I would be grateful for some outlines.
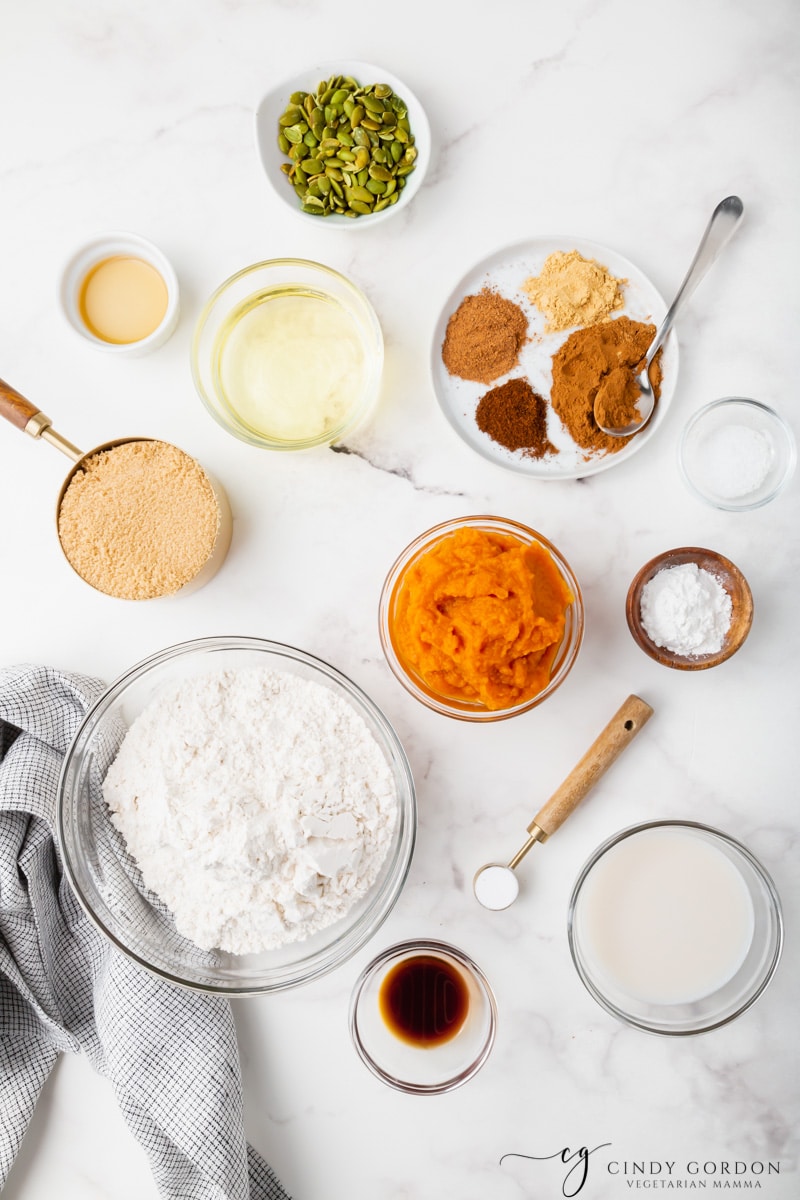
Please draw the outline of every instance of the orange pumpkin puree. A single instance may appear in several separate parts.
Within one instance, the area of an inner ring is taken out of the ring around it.
[[[392,638],[398,655],[438,695],[484,705],[489,711],[511,707],[533,697],[548,684],[554,658],[564,633],[566,608],[575,599],[547,550],[537,543],[528,545],[512,536],[465,527],[441,539],[411,564],[401,579],[396,598]]]

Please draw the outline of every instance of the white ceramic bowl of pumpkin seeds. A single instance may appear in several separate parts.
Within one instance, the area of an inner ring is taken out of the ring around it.
[[[360,61],[346,60],[319,64],[275,86],[263,97],[255,113],[255,128],[258,153],[266,175],[278,199],[303,218],[330,228],[366,229],[406,208],[422,184],[431,156],[430,126],[420,101],[402,80],[380,67]]]

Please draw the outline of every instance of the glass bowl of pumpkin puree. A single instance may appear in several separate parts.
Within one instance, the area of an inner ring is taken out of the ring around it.
[[[398,557],[384,582],[379,609],[379,631],[384,654],[396,678],[417,700],[441,714],[465,721],[490,722],[518,715],[542,703],[560,686],[575,662],[583,638],[584,610],[580,587],[571,568],[557,548],[540,533],[517,522],[495,516],[477,515],[446,521],[422,533]]]

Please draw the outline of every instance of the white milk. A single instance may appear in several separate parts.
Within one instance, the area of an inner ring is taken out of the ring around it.
[[[714,992],[735,974],[746,957],[754,933],[754,910],[746,884],[734,864],[700,832],[689,828],[654,827],[626,837],[603,854],[584,881],[575,915],[576,931],[590,971],[630,998],[657,1004],[690,1003]]]

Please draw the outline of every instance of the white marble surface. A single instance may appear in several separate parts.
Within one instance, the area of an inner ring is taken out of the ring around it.
[[[33,1],[2,6],[0,152],[0,374],[39,403],[68,437],[86,447],[129,433],[174,440],[217,472],[237,513],[232,551],[220,575],[204,590],[174,603],[122,604],[91,592],[61,562],[52,519],[66,460],[7,426],[0,429],[2,532],[0,662],[36,660],[111,678],[150,652],[188,637],[238,632],[291,642],[323,657],[353,677],[384,709],[403,739],[416,777],[421,815],[417,850],[401,901],[371,944],[337,972],[298,992],[237,1003],[248,1133],[298,1200],[517,1200],[560,1196],[566,1165],[500,1158],[510,1152],[541,1155],[610,1143],[590,1157],[583,1197],[606,1200],[667,1181],[724,1183],[721,1163],[780,1162],[780,1174],[738,1176],[772,1200],[798,1196],[797,954],[798,478],[774,505],[738,517],[704,508],[682,489],[674,456],[682,424],[705,401],[732,393],[760,398],[797,422],[798,9],[793,0],[673,0],[668,6],[616,0],[350,4],[311,0]],[[638,456],[584,482],[528,481],[482,461],[458,441],[437,410],[428,377],[429,338],[444,296],[473,261],[506,242],[555,231],[604,242],[635,261],[667,295],[677,286],[713,205],[731,191],[745,198],[746,224],[680,323],[681,375],[669,419]],[[772,872],[784,901],[789,936],[781,968],[762,1000],[740,1020],[711,1035],[672,1042],[622,1028],[593,1003],[571,968],[565,933],[566,900],[580,864],[607,834],[643,818],[699,818],[744,840]],[[480,728],[431,715],[402,691],[383,662],[376,629],[377,594],[390,561],[413,536],[441,519],[482,510],[523,520],[551,537],[570,561],[585,591],[587,637],[572,675],[543,707],[515,720]],[[274,456],[228,438],[202,410],[188,373],[191,331],[205,296],[236,268],[283,254],[320,259],[363,285],[379,313],[387,343],[385,382],[377,416],[344,453]],[[436,154],[426,185],[403,216],[358,235],[302,224],[274,200],[261,173],[253,143],[253,110],[272,81],[337,53],[383,64],[408,81],[429,109]],[[495,986],[501,1019],[493,1057],[470,1085],[439,1099],[395,1095],[370,1076],[350,1049],[347,1000],[358,971],[384,945],[414,934],[451,939],[478,960]],[[713,672],[672,673],[648,661],[628,636],[623,603],[631,576],[656,551],[684,544],[710,545],[731,557],[750,579],[757,611],[751,637],[739,656]],[[118,1115],[109,1087],[73,1058],[53,1072],[6,1190],[9,1200],[143,1200],[156,1194],[144,1158]],[[173,340],[151,357],[127,362],[94,352],[68,329],[55,302],[60,264],[86,235],[120,227],[151,237],[170,255],[183,285],[183,317]],[[481,861],[513,853],[532,815],[630,691],[652,702],[655,718],[569,824],[524,864],[522,899],[506,914],[487,914],[475,904],[468,881]]]

